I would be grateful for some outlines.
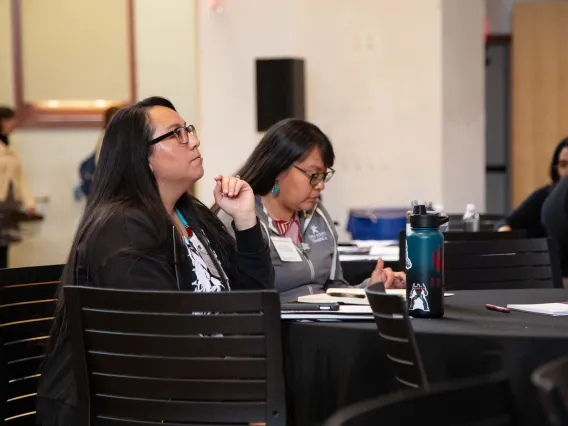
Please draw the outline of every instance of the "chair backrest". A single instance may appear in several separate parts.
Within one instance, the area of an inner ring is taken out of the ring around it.
[[[35,399],[40,368],[45,352],[45,345],[52,324],[57,289],[64,265],[54,265],[0,270],[0,425],[34,425],[35,415]]]
[[[494,231],[497,224],[505,218],[501,215],[493,214],[481,213],[479,227],[480,231]],[[448,214],[449,220],[449,229],[458,230],[464,230],[463,213],[459,214]]]
[[[564,426],[568,425],[568,355],[545,365],[537,369],[532,375],[532,381],[537,388],[543,406],[548,416],[550,424],[554,426]]]
[[[243,291],[212,293],[139,291],[101,289],[82,287],[66,287],[64,291],[75,369],[79,412],[85,425],[89,419],[96,425],[145,426],[179,423],[208,424],[246,424],[265,421],[268,426],[284,426],[286,422],[285,394],[281,345],[279,296],[275,291]]]
[[[362,426],[375,425],[388,426],[411,425],[464,426],[510,426],[518,424],[514,409],[514,400],[508,382],[502,375],[486,378],[470,380],[460,383],[454,383],[437,386],[427,392],[423,391],[408,392],[369,400],[346,408],[336,413],[326,422],[324,426]]]
[[[509,232],[486,231],[474,232],[465,231],[453,232],[449,231],[444,233],[444,238],[445,242],[454,242],[477,241],[497,241],[519,239],[526,239],[526,230],[513,230]]]
[[[498,241],[516,239],[522,239],[526,238],[526,230],[515,230],[508,232],[485,231],[473,232],[464,231],[460,230],[461,231],[452,231],[444,232],[444,239],[446,243],[451,242],[480,241]],[[406,231],[404,230],[399,233],[399,267],[404,272],[405,268],[406,235]]]
[[[395,379],[404,387],[418,389],[428,389],[428,384],[410,320],[408,314],[405,300],[400,296],[383,293],[382,286],[372,285],[367,288],[366,292],[375,320],[382,343],[388,359],[392,362]]]
[[[451,242],[445,245],[445,284],[447,290],[547,288],[555,288],[555,282],[560,281],[559,265],[552,262],[555,256],[551,252],[548,239],[520,239],[496,241],[485,241]]]

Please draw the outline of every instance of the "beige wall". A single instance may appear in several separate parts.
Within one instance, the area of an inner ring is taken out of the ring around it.
[[[199,124],[197,77],[198,69],[196,53],[197,49],[197,42],[196,38],[197,30],[197,0],[135,0],[135,28],[137,87],[137,98],[141,99],[155,95],[165,96],[171,100],[188,123]]]
[[[19,149],[30,186],[36,195],[50,197],[50,203],[45,207],[46,218],[43,224],[25,227],[26,237],[21,244],[13,246],[10,255],[10,267],[30,265],[60,263],[65,261],[84,204],[73,200],[73,188],[79,183],[78,172],[79,163],[93,151],[100,134],[99,129],[86,130],[17,130],[13,136],[13,143]],[[196,0],[160,0],[159,4],[152,0],[135,0],[136,66],[138,81],[138,98],[154,95],[168,96],[189,121],[198,116],[196,80],[195,34],[196,30],[195,15]],[[0,74],[10,72],[12,66],[9,39],[0,36],[0,55],[0,65]],[[0,79],[0,104],[13,104],[11,79]],[[9,0],[0,0],[0,35],[5,31],[6,25],[1,25],[8,9]]]
[[[0,103],[13,104],[13,88],[11,83],[13,80],[12,76],[11,43],[11,39],[10,8],[10,0],[0,0]]]
[[[100,99],[120,101],[130,99],[130,69],[128,49],[129,44],[127,19],[128,11],[126,0],[51,0],[47,1],[27,0],[20,0],[22,23],[22,49],[24,97],[27,101],[64,100],[85,100]]]

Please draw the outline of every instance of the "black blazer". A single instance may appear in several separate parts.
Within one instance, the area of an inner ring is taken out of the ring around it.
[[[514,230],[526,230],[527,234],[527,238],[543,238],[547,236],[546,230],[542,224],[541,211],[544,203],[552,190],[551,185],[546,185],[536,190],[531,194],[506,218],[505,222]]]
[[[90,240],[88,245],[80,243],[78,247],[77,280],[80,284],[106,288],[150,290],[191,290],[192,274],[192,265],[190,259],[176,267],[174,252],[173,236],[159,248],[147,254],[139,254],[158,239],[157,231],[149,217],[139,209],[127,208],[111,216],[98,234]],[[44,426],[76,426],[76,393],[73,372],[71,349],[68,338],[62,336],[61,341],[54,353],[46,360],[38,386],[36,424]],[[259,223],[252,228],[242,231],[235,231],[236,246],[231,258],[232,270],[227,274],[232,277],[231,288],[237,290],[274,288],[274,273],[271,262],[269,247],[262,235]]]
[[[87,285],[110,288],[150,290],[191,290],[192,274],[192,265],[189,259],[178,267],[179,284],[176,276],[173,239],[169,239],[158,249],[147,255],[135,254],[144,251],[159,237],[151,220],[144,212],[134,208],[128,208],[110,217],[97,236],[90,241],[88,245],[80,243],[78,249],[78,268],[82,275],[81,284],[87,278]],[[261,233],[258,222],[252,229],[235,232],[236,249],[231,255],[232,271],[225,271],[232,277],[231,288],[236,290],[273,288],[274,274],[270,258],[270,250]]]

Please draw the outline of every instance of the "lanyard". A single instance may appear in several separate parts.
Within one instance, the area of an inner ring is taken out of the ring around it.
[[[183,216],[179,210],[179,209],[176,208],[176,213],[182,224],[185,228],[188,234],[188,236],[190,239],[193,235],[193,231],[191,227],[189,225],[187,221]]]

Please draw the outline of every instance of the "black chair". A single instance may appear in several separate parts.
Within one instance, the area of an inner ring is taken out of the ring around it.
[[[35,399],[40,368],[45,352],[45,345],[53,320],[56,292],[64,265],[54,265],[0,270],[0,425],[15,426],[34,426],[35,414]]]
[[[476,232],[468,232],[464,231],[454,232],[443,232],[445,243],[452,242],[483,241],[499,241],[517,239],[522,239],[526,238],[526,230],[514,230],[509,232],[484,231]],[[399,267],[403,272],[405,267],[406,235],[406,231],[401,231],[399,235]]]
[[[510,426],[518,424],[515,415],[514,400],[507,381],[502,375],[466,381],[459,384],[449,384],[438,386],[428,391],[413,391],[365,401],[346,408],[336,413],[326,422],[324,426],[368,426],[372,425],[391,426],[431,425],[444,426]]]
[[[204,293],[113,290],[82,287],[64,288],[75,368],[79,411],[82,420],[79,426],[87,425],[90,420],[98,426],[165,426],[183,423],[244,425],[255,422],[265,422],[269,426],[286,426],[286,415],[280,328],[280,302],[276,291]]]
[[[452,242],[445,244],[444,262],[445,266],[445,284],[447,290],[498,289],[549,288],[561,287],[561,273],[556,250],[551,250],[547,239],[515,239],[514,240],[488,241]]]
[[[445,242],[456,242],[479,241],[497,241],[521,239],[526,239],[526,230],[513,230],[509,232],[486,231],[474,232],[465,231],[461,232],[444,232],[444,238]]]
[[[367,288],[366,293],[373,312],[379,335],[383,344],[388,359],[392,362],[395,378],[404,388],[428,389],[429,387],[408,313],[405,300],[400,296],[383,293],[383,286],[372,285]]]
[[[537,388],[543,406],[548,416],[550,424],[554,426],[568,426],[568,356],[547,364],[537,369],[532,376],[532,381]]]
[[[496,214],[481,213],[480,216],[479,231],[494,231],[497,224],[503,220],[505,216]],[[463,220],[463,213],[460,214],[448,214],[449,219],[448,226],[451,231],[465,231]]]

